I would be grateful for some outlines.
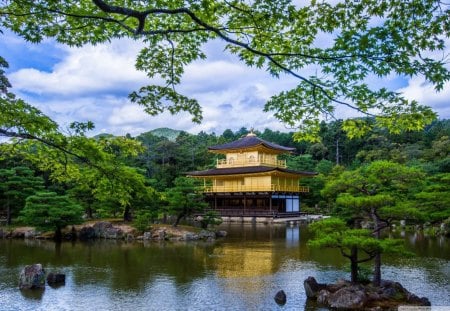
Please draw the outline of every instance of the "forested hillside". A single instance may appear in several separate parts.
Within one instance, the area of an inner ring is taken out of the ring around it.
[[[0,161],[0,195],[1,217],[10,224],[16,222],[19,216],[38,206],[31,198],[39,193],[48,193],[83,207],[86,217],[122,217],[126,220],[152,220],[171,212],[167,198],[167,193],[176,189],[175,178],[184,176],[185,172],[214,167],[219,156],[207,151],[208,146],[220,144],[238,139],[250,131],[246,127],[237,131],[227,130],[220,134],[201,132],[195,135],[180,131],[165,129],[150,131],[135,137],[115,137],[111,135],[102,135],[94,138],[80,137],[78,142],[71,142],[79,148],[77,157],[70,159],[63,153],[43,153],[37,142],[28,143],[26,147],[19,144],[4,143],[0,145],[2,151]],[[409,132],[396,135],[381,131],[374,131],[361,138],[349,139],[341,129],[341,121],[321,124],[320,134],[321,142],[317,143],[294,141],[293,134],[266,129],[255,133],[262,139],[282,145],[296,148],[295,153],[286,156],[289,169],[319,172],[318,176],[303,182],[311,188],[311,193],[302,198],[302,210],[319,213],[338,213],[343,211],[342,199],[336,199],[342,189],[333,189],[331,185],[348,173],[352,176],[364,175],[363,169],[373,163],[388,170],[414,169],[420,177],[412,183],[405,182],[403,203],[420,210],[420,215],[415,215],[413,221],[438,223],[450,219],[450,120],[436,121],[421,132]],[[383,192],[394,195],[393,188],[385,187]],[[355,177],[353,188],[362,180]],[[386,178],[392,180],[392,176]]]

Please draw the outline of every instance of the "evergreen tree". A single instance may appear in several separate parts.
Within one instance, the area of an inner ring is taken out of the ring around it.
[[[350,228],[344,221],[338,218],[328,218],[311,224],[309,228],[315,236],[308,242],[308,246],[322,248],[335,248],[339,249],[342,255],[350,261],[351,275],[351,283],[359,283],[358,273],[359,269],[359,264],[370,261],[375,258],[381,253],[400,253],[405,252],[403,248],[401,240],[386,239],[382,240],[375,238],[370,230]]]
[[[8,225],[10,225],[13,217],[17,215],[21,209],[25,206],[25,200],[27,197],[44,188],[44,182],[42,177],[34,176],[34,171],[27,167],[23,166],[15,167],[9,169],[0,169],[0,203],[6,212],[6,220]]]
[[[359,224],[362,220],[370,220],[373,224],[373,234],[377,239],[381,239],[381,231],[389,226],[393,219],[404,219],[406,218],[417,221],[423,221],[423,213],[405,202],[411,199],[418,190],[425,175],[420,170],[395,163],[386,161],[377,161],[367,165],[363,166],[355,170],[344,172],[334,179],[330,179],[322,192],[325,196],[336,198],[336,206],[335,213],[339,216],[345,218],[352,224],[354,228],[358,228]],[[379,285],[381,278],[381,252],[376,254],[374,264],[374,275],[373,284]]]
[[[20,213],[19,221],[29,225],[35,226],[40,230],[53,230],[55,233],[55,240],[60,242],[62,238],[62,234],[61,230],[68,225],[78,224],[82,223],[83,208],[70,199],[68,196],[61,196],[54,192],[39,192],[34,195],[28,197],[24,208]]]
[[[203,194],[201,193],[196,180],[192,178],[179,177],[174,180],[174,187],[169,189],[166,193],[166,198],[169,204],[168,209],[169,214],[176,215],[176,219],[173,226],[177,226],[182,219],[191,215],[195,212],[203,212],[207,205],[203,199]]]

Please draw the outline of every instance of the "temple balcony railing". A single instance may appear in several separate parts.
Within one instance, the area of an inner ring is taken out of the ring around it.
[[[245,185],[223,186],[205,186],[203,191],[206,193],[231,192],[288,192],[309,193],[309,187],[292,185],[280,185],[272,184],[270,185]]]
[[[230,160],[224,159],[218,159],[217,162],[216,167],[219,168],[246,167],[247,166],[270,166],[275,167],[286,168],[287,167],[286,162],[286,160],[282,160],[266,158],[261,156],[257,159],[250,158],[240,159],[234,159]]]

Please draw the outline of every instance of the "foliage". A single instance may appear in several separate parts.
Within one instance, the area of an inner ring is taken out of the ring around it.
[[[221,217],[219,216],[217,212],[213,211],[208,211],[202,215],[202,219],[200,220],[201,226],[203,229],[207,229],[208,227],[209,226],[214,227],[219,225],[223,222]]]
[[[208,206],[203,200],[203,194],[198,190],[200,190],[197,184],[197,180],[191,178],[181,177],[177,177],[174,182],[174,187],[169,189],[166,193],[166,198],[169,204],[168,208],[169,214],[173,214],[177,216],[174,226],[177,226],[182,218],[190,215],[195,212],[201,212]]]
[[[410,203],[413,207],[417,207],[424,215],[425,219],[431,223],[442,222],[450,220],[450,173],[442,173],[429,177],[427,180],[427,185],[419,192],[415,196],[415,200]]]
[[[393,206],[398,202],[411,198],[420,186],[425,174],[420,169],[409,167],[392,162],[386,161],[376,161],[354,170],[344,172],[335,178],[330,178],[322,191],[323,196],[336,199],[336,211],[342,216],[348,211],[349,218],[362,217],[371,213],[371,209],[376,209],[387,217],[395,216],[388,213],[393,211],[384,208],[388,206]]]
[[[28,197],[24,208],[21,212],[18,220],[22,222],[36,227],[41,230],[51,230],[55,231],[55,240],[61,240],[61,230],[68,225],[79,224],[83,222],[83,211],[82,207],[74,202],[67,196],[61,196],[53,192],[39,192],[34,195]]]
[[[374,124],[362,119],[344,121],[342,128],[352,137],[360,137],[374,126],[387,128],[391,133],[422,129],[436,117],[431,109],[390,90],[388,85],[383,85],[383,78],[392,76],[407,77],[421,76],[439,92],[450,76],[444,60],[438,57],[447,47],[446,38],[450,37],[449,5],[441,1],[364,0],[329,3],[325,1],[312,1],[307,5],[300,6],[290,1],[233,1],[205,0],[200,2],[167,0],[155,2],[142,2],[90,0],[76,1],[34,1],[16,0],[4,2],[0,8],[0,25],[33,42],[39,42],[49,37],[61,43],[78,46],[107,42],[113,39],[126,37],[142,41],[144,46],[136,57],[136,68],[145,72],[149,78],[160,78],[162,84],[145,86],[130,94],[130,99],[143,106],[146,112],[152,115],[166,111],[173,113],[188,111],[196,123],[201,121],[201,106],[197,101],[178,92],[176,86],[182,82],[186,66],[197,60],[207,58],[203,47],[206,42],[221,40],[225,45],[225,51],[235,54],[247,66],[264,69],[276,78],[287,74],[299,81],[295,87],[272,97],[264,108],[291,127],[297,127],[302,134],[294,137],[315,140],[320,129],[320,117],[336,114],[338,106],[347,106],[363,115],[374,116]],[[379,83],[367,83],[372,76],[380,77]],[[319,45],[323,37],[331,39]],[[316,72],[308,77],[302,72]]]
[[[374,237],[371,230],[350,228],[344,221],[338,218],[330,218],[312,223],[308,228],[314,233],[314,238],[307,242],[309,246],[319,248],[335,248],[339,249],[342,255],[350,261],[351,265],[351,281],[355,283],[360,282],[359,272],[360,268],[359,264],[373,260],[379,253],[406,253],[401,240],[387,239],[382,240]]]
[[[157,213],[154,213],[157,211],[147,210],[139,210],[135,215],[135,217],[133,221],[133,225],[138,231],[142,232],[146,231],[157,217]]]
[[[167,138],[170,141],[175,141],[179,135],[180,135],[181,131],[168,128],[160,128],[152,130],[148,132],[146,132],[154,136],[163,137]],[[147,133],[144,133],[140,135],[144,135]]]
[[[343,256],[350,260],[351,280],[354,284],[358,282],[358,270],[359,264],[373,259],[378,252],[382,249],[380,241],[374,238],[369,230],[359,229],[350,229],[343,220],[336,218],[329,218],[311,224],[309,228],[314,235],[314,238],[308,241],[308,246],[318,248],[338,248]],[[363,253],[365,257],[362,259],[359,253]]]
[[[373,225],[373,236],[381,243],[385,243],[383,251],[396,249],[388,240],[382,240],[381,231],[388,228],[393,219],[409,219],[419,222],[424,220],[424,215],[420,210],[409,204],[413,196],[420,187],[424,174],[420,169],[409,167],[397,163],[386,161],[376,161],[351,171],[346,171],[328,181],[321,194],[335,199],[336,207],[334,213],[348,220],[356,229],[361,221],[370,221]],[[374,284],[379,285],[381,281],[381,249],[374,254]],[[331,243],[338,243],[338,241],[331,241]]]
[[[2,207],[6,212],[7,225],[11,225],[11,221],[25,205],[25,201],[27,197],[44,188],[44,182],[41,176],[34,176],[34,172],[30,168],[23,166],[17,166],[10,169],[0,169],[0,203]]]

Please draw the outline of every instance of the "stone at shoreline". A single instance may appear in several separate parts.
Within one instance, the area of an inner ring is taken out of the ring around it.
[[[122,239],[123,237],[123,232],[120,228],[112,227],[110,228],[108,228],[103,232],[102,237],[106,239]]]
[[[285,292],[282,290],[281,290],[277,292],[274,298],[275,302],[279,305],[282,306],[286,304],[287,298]]]
[[[424,306],[430,306],[431,304],[426,297],[421,297],[421,298],[405,289],[400,283],[392,281],[383,280],[380,287],[382,291],[380,297],[390,299],[403,300],[407,302],[408,304]]]
[[[308,277],[304,282],[305,290],[307,297],[311,299],[317,299],[317,303],[326,307],[341,310],[358,310],[382,308],[383,309],[395,309],[400,305],[431,306],[429,301],[426,297],[420,298],[406,290],[400,283],[391,281],[382,281],[381,286],[377,287],[370,284],[365,285],[359,284],[353,284],[347,281],[341,280],[334,284],[320,284],[312,277]]]
[[[187,241],[191,241],[198,240],[200,238],[199,235],[196,234],[191,232],[187,232],[183,235],[182,240]]]
[[[144,232],[143,236],[142,237],[143,240],[151,240],[152,238],[152,233],[150,232]]]
[[[167,237],[168,239],[168,236],[166,232],[166,228],[160,228],[162,229],[157,229],[152,231],[151,233],[151,237],[153,240],[157,240],[161,241],[166,240]]]
[[[201,230],[199,234],[198,235],[199,239],[201,239],[207,241],[211,241],[215,240],[216,236],[215,232],[206,230]]]
[[[113,226],[111,222],[107,222],[103,221],[101,222],[96,222],[93,226],[93,228],[95,232],[95,237],[97,238],[101,238],[105,237],[105,232],[110,229],[114,227]]]
[[[43,269],[41,264],[35,264],[29,265],[24,267],[20,273],[19,280],[19,289],[36,289],[45,287],[45,270]]]
[[[82,241],[85,241],[93,239],[96,237],[95,234],[95,230],[94,228],[89,226],[86,226],[81,228],[78,234],[78,238]]]
[[[326,290],[322,290],[320,291],[317,299],[322,303],[332,308],[341,309],[360,309],[366,306],[368,298],[363,287],[356,285],[351,286],[342,288],[333,293]]]
[[[202,230],[197,233],[190,230],[187,230],[182,227],[165,226],[163,227],[157,227],[151,230],[151,232],[145,232],[142,238],[144,240],[148,240],[163,241],[167,240],[174,241],[190,241],[203,240],[208,242],[216,240],[216,232],[207,230]],[[225,230],[222,234],[226,235]]]
[[[82,241],[86,241],[99,238],[121,240],[131,241],[135,240],[172,241],[192,241],[201,240],[209,242],[214,240],[218,237],[223,237],[227,235],[227,231],[217,231],[203,230],[198,233],[196,228],[174,227],[170,225],[164,226],[155,226],[152,230],[145,232],[141,235],[130,225],[123,224],[113,225],[113,223],[105,221],[101,221],[93,224],[86,224],[83,226],[72,226],[71,230],[67,227],[63,232],[63,237],[67,240],[74,240],[79,239]],[[0,231],[0,237],[13,238],[31,238],[52,239],[54,232],[46,232],[42,234],[36,231],[31,227],[21,227],[10,231]]]
[[[50,285],[61,285],[65,284],[65,274],[50,272],[47,276],[47,283]]]

